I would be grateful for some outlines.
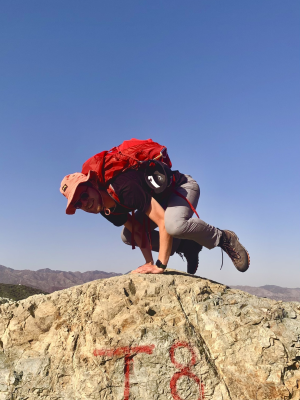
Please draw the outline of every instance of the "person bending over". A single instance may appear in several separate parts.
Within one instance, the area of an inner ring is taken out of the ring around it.
[[[209,249],[220,247],[230,258],[238,271],[244,272],[248,269],[250,262],[249,254],[239,241],[237,235],[232,231],[219,229],[198,218],[192,218],[200,196],[199,184],[189,175],[182,174],[178,171],[171,171],[173,179],[172,186],[162,193],[155,194],[145,179],[145,174],[142,170],[129,169],[115,177],[111,182],[110,186],[114,192],[114,196],[101,186],[97,174],[93,171],[89,171],[88,174],[76,173],[68,175],[61,181],[60,191],[68,200],[66,214],[73,214],[79,209],[88,213],[99,214],[116,226],[124,226],[121,236],[123,242],[130,245],[139,247],[145,259],[145,264],[131,272],[135,273],[156,274],[163,273],[167,266],[170,256],[176,253],[187,258],[187,272],[194,275],[197,271],[199,260],[198,255],[203,246]],[[158,258],[155,263],[151,250],[158,252]]]

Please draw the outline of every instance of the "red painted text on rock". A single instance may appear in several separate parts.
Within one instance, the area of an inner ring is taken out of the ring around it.
[[[200,395],[198,400],[204,400],[204,386],[198,377],[190,369],[196,362],[195,352],[189,343],[185,342],[177,342],[169,349],[171,361],[179,371],[175,373],[171,379],[170,384],[171,393],[174,400],[184,400],[179,395],[177,389],[177,382],[180,378],[185,376],[195,381],[199,387]],[[96,356],[108,357],[119,356],[124,356],[124,375],[125,379],[124,388],[124,400],[129,400],[130,386],[130,369],[133,370],[133,359],[136,354],[144,353],[145,354],[152,354],[155,347],[155,345],[150,345],[146,346],[122,347],[115,349],[95,349],[93,353]],[[175,351],[179,348],[187,348],[191,355],[191,361],[186,365],[181,364],[175,360]]]
[[[200,380],[196,375],[192,373],[190,369],[196,362],[196,358],[195,353],[193,349],[189,343],[185,342],[176,342],[170,349],[170,355],[171,361],[176,367],[179,371],[174,374],[170,382],[170,386],[172,397],[173,395],[174,400],[183,400],[179,395],[177,389],[177,381],[182,377],[186,376],[194,380],[198,384],[200,393],[198,400],[204,400],[204,387]],[[187,348],[191,355],[191,359],[189,364],[185,365],[178,363],[175,358],[175,350],[179,348]]]
[[[143,353],[148,354],[152,354],[153,350],[156,347],[153,345],[146,346],[124,347],[108,350],[97,350],[97,349],[93,351],[94,356],[104,356],[108,357],[117,356],[124,356],[124,373],[125,379],[124,396],[124,400],[129,400],[130,382],[129,378],[130,374],[130,367],[132,364],[132,371],[133,369],[133,358],[136,354]]]

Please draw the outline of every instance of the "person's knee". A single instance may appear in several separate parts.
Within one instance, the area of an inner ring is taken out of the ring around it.
[[[185,229],[186,221],[175,220],[171,220],[169,221],[165,221],[165,227],[167,231],[167,233],[173,237],[179,237],[184,233]]]
[[[131,245],[131,232],[125,227],[124,227],[121,233],[121,238],[124,243],[128,245]]]

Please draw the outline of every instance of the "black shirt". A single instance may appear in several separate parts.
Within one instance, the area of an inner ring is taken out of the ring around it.
[[[144,213],[149,209],[152,196],[160,203],[167,199],[169,195],[166,191],[161,194],[157,194],[153,193],[150,187],[146,184],[143,171],[134,170],[130,169],[120,174],[111,181],[111,185],[116,194],[119,198],[120,202],[109,216],[108,216],[101,212],[101,215],[116,226],[124,225],[127,220],[128,214],[131,211],[137,210]],[[185,176],[178,171],[174,171],[176,186],[180,186],[187,181]]]

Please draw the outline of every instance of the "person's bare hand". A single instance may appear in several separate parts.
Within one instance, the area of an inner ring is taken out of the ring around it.
[[[135,270],[130,273],[134,273],[149,274],[161,274],[165,271],[163,270],[165,269],[159,268],[151,263],[148,263],[141,266]]]

